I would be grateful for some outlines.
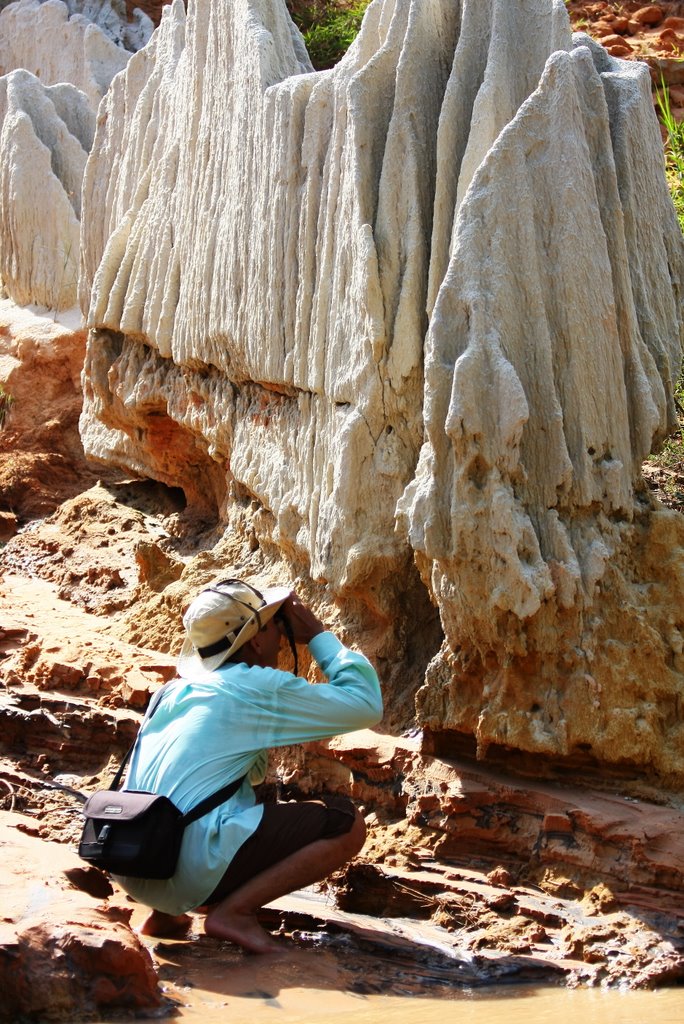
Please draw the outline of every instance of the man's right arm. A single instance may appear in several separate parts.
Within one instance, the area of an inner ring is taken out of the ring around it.
[[[364,707],[360,709],[360,714],[372,719],[355,728],[366,727],[377,723],[383,714],[382,698],[376,672],[364,656],[347,648],[334,636],[294,592],[287,598],[281,610],[290,623],[295,642],[306,643],[330,685],[344,688],[356,697]]]

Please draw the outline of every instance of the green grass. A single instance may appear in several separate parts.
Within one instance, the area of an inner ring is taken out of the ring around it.
[[[684,233],[684,123],[677,122],[672,113],[669,90],[661,77],[661,86],[657,93],[657,104],[660,119],[665,128],[667,135],[665,146],[666,176],[681,229]],[[660,466],[664,476],[661,485],[667,504],[684,512],[684,370],[680,375],[676,385],[674,395],[679,417],[679,427],[664,443],[660,452],[649,460]]]
[[[667,133],[667,138],[665,147],[666,165],[666,175],[681,228],[684,232],[684,122],[677,122],[672,113],[669,90],[661,77],[661,87],[657,91],[657,102],[660,119]]]
[[[313,65],[318,70],[323,70],[333,67],[342,57],[358,34],[363,17],[370,0],[287,0],[287,5],[293,19],[302,33]]]

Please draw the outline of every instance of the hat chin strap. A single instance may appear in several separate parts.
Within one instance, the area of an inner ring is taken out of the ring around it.
[[[235,642],[235,634],[231,633],[222,638],[218,641],[210,645],[195,648],[202,659],[206,659],[229,649],[231,645]]]

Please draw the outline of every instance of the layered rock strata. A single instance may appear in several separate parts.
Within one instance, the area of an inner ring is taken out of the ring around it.
[[[475,735],[480,756],[491,746],[634,765],[681,780],[682,588],[681,517],[652,507],[641,482],[639,464],[675,425],[673,390],[682,344],[682,239],[666,188],[647,69],[615,60],[585,37],[571,38],[565,5],[560,1],[374,0],[352,49],[333,71],[314,74],[283,4],[239,0],[227,7],[174,0],[148,46],[134,57],[106,95],[84,183],[81,300],[90,328],[81,431],[88,454],[184,488],[189,501],[228,521],[239,499],[269,512],[271,542],[333,596],[362,596],[370,624],[392,636],[420,630],[423,614],[405,600],[414,555],[427,592],[439,609],[445,639],[419,696],[419,718],[440,750],[460,734]]]

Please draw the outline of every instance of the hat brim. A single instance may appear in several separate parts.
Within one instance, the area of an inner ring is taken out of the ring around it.
[[[263,625],[273,617],[292,592],[288,587],[274,587],[261,590],[265,604],[258,609],[258,621],[256,615],[249,618],[238,634],[233,644],[226,650],[206,658],[201,657],[189,636],[187,635],[177,663],[177,671],[182,678],[198,678],[211,674],[227,660],[245,643],[259,632],[259,621]]]

